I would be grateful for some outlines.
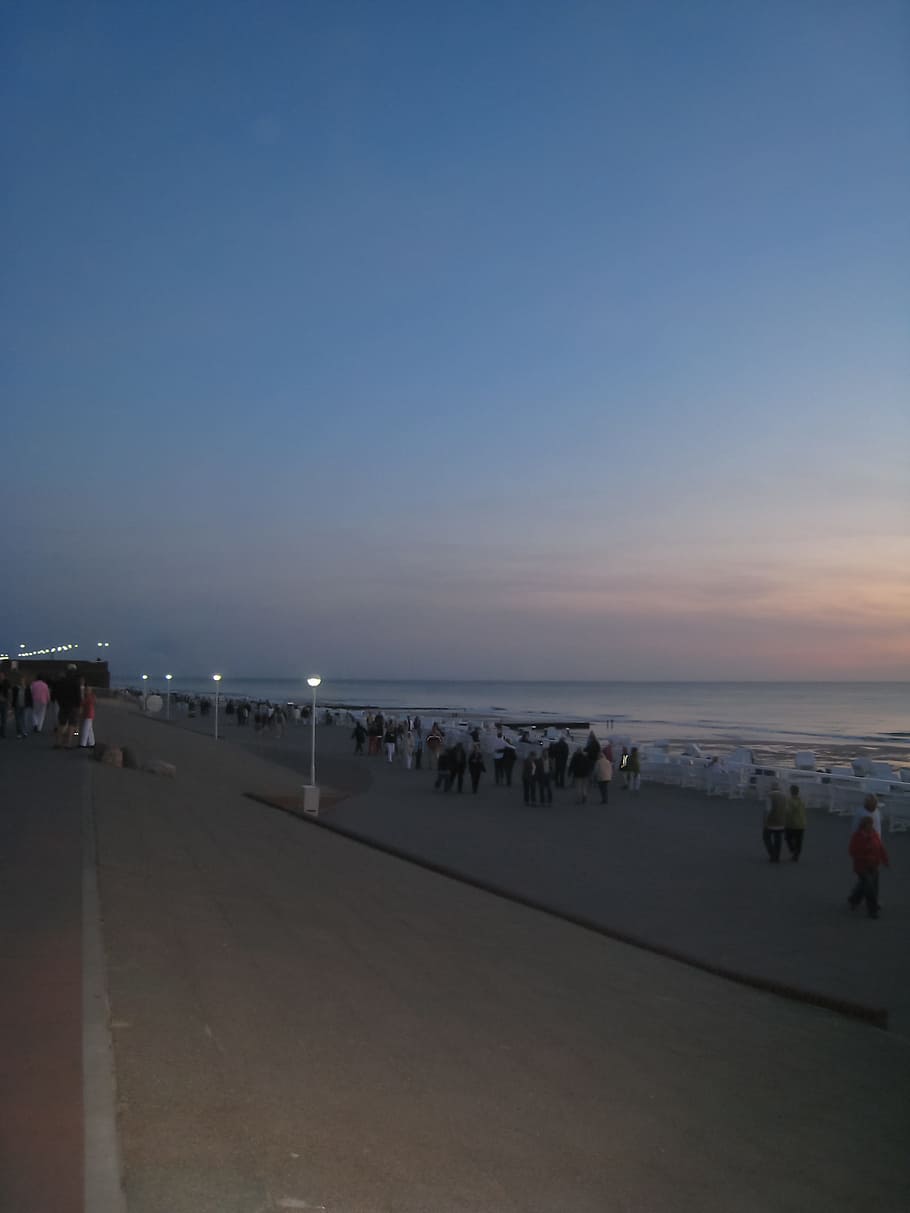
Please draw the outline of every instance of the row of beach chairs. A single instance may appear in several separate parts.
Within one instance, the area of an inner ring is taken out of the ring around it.
[[[772,768],[756,765],[749,750],[735,751],[714,765],[706,757],[698,754],[672,755],[662,750],[650,750],[643,755],[642,776],[645,781],[693,789],[710,795],[736,799],[765,799],[776,779],[784,789],[795,783],[807,806],[840,815],[852,815],[869,792],[878,797],[883,819],[892,833],[910,829],[910,767],[895,773],[889,764],[859,759],[849,766],[836,766],[827,771],[817,770],[814,755],[809,752],[797,753],[793,766]]]

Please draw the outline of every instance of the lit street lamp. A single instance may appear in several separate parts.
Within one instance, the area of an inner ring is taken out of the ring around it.
[[[173,677],[172,673],[167,673],[165,677],[167,685],[166,696],[166,719],[169,720],[169,711],[170,689],[170,684]]]
[[[320,676],[312,676],[307,678],[307,682],[312,691],[310,784],[304,786],[304,812],[314,815],[318,815],[319,803],[319,790],[316,785],[315,774],[316,705],[316,691],[322,680]]]
[[[218,741],[218,719],[219,697],[219,689],[222,676],[219,672],[212,675],[215,685],[215,697],[214,720],[214,740]]]
[[[143,683],[143,710],[147,711],[148,689],[148,683],[149,675],[144,672],[141,676]]]

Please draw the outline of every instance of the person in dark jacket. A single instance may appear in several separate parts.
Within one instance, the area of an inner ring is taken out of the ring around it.
[[[568,771],[577,793],[577,803],[586,803],[591,767],[587,754],[579,747],[569,762]]]
[[[549,751],[545,750],[536,760],[536,771],[535,775],[540,803],[552,804],[553,799],[552,790],[552,775]]]
[[[5,673],[0,676],[0,738],[5,738],[6,734],[6,721],[9,703],[10,683]]]
[[[449,791],[452,785],[452,781],[454,777],[451,770],[452,760],[452,756],[450,751],[446,749],[440,749],[437,754],[436,765],[437,776],[434,785],[434,789],[438,790],[443,787],[445,791]]]
[[[528,754],[523,761],[521,774],[525,806],[536,802],[536,775],[537,761],[533,754]]]
[[[457,790],[459,794],[463,791],[463,783],[465,774],[467,767],[467,755],[464,746],[460,742],[453,747],[452,756],[451,781],[457,783]]]
[[[24,739],[26,735],[26,691],[21,674],[14,677],[10,683],[8,695],[8,702],[14,718],[17,739]]]
[[[468,760],[468,768],[471,781],[471,786],[473,795],[477,793],[480,780],[482,773],[486,770],[481,750],[479,744],[475,742]]]
[[[512,774],[517,758],[517,752],[515,748],[511,743],[507,742],[503,750],[502,765],[502,770],[506,786],[511,788],[512,784]]]
[[[591,767],[599,756],[601,747],[592,729],[589,734],[584,747],[584,751]]]
[[[56,736],[54,748],[72,748],[80,720],[81,698],[79,681],[75,673],[75,667],[72,667],[62,679],[54,684],[54,698],[57,705],[58,713]]]
[[[569,760],[570,748],[568,742],[565,737],[561,737],[552,747],[554,760],[554,780],[556,788],[565,788],[566,772]]]

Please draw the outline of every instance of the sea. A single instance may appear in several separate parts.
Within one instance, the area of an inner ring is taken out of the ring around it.
[[[741,744],[772,754],[803,748],[823,753],[851,749],[875,753],[888,761],[910,766],[910,682],[793,682],[451,681],[339,680],[328,678],[316,690],[318,708],[361,710],[368,707],[394,713],[418,712],[426,724],[458,718],[546,725],[550,721],[590,724],[600,736],[609,733],[645,743],[659,740],[695,742],[709,748]],[[304,678],[225,678],[219,692],[226,699],[262,699],[277,703],[310,703],[313,695]],[[172,692],[213,694],[211,678],[174,679]]]

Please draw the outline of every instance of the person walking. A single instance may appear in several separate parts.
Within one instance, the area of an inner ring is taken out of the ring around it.
[[[80,687],[76,672],[76,667],[71,665],[62,679],[55,683],[54,696],[58,710],[56,736],[54,748],[71,748],[80,720]]]
[[[767,803],[764,817],[763,840],[770,862],[779,863],[784,832],[786,827],[787,803],[778,782],[774,781],[771,787],[771,791]]]
[[[566,737],[562,736],[553,746],[554,766],[554,780],[556,788],[565,788],[566,774],[570,753],[570,748]]]
[[[473,794],[477,794],[480,780],[482,773],[486,770],[482,752],[479,744],[475,742],[472,748],[471,753],[468,759],[468,767],[471,783],[471,789]]]
[[[6,722],[9,705],[10,684],[5,672],[0,675],[0,739],[5,739],[6,735]]]
[[[436,754],[435,767],[437,774],[434,784],[434,790],[442,789],[447,792],[451,789],[454,776],[451,770],[452,756],[450,751],[442,749]]]
[[[873,822],[873,826],[880,839],[882,835],[882,827],[881,814],[877,797],[870,793],[865,796],[862,807],[854,813],[851,825],[851,836],[856,832],[865,817],[870,817]]]
[[[613,766],[605,750],[602,750],[595,763],[593,774],[600,793],[600,804],[608,805],[610,784],[613,774]]]
[[[434,722],[426,741],[426,749],[428,753],[428,760],[430,769],[438,769],[438,761],[444,750],[444,737],[438,722]]]
[[[82,687],[80,743],[80,748],[95,748],[94,724],[96,703],[96,697],[93,688],[85,685],[85,681],[83,678]]]
[[[807,818],[806,806],[801,798],[798,786],[794,784],[789,787],[789,798],[786,805],[785,828],[785,841],[793,862],[799,861],[802,850]]]
[[[627,746],[623,743],[621,751],[620,762],[620,768],[622,779],[622,784],[623,790],[628,790],[630,785],[630,777],[628,767],[629,752]]]
[[[364,742],[367,736],[366,730],[361,722],[357,721],[352,732],[351,737],[355,743],[355,755],[363,756],[364,752]]]
[[[25,713],[26,705],[26,691],[21,673],[13,678],[9,688],[9,705],[14,718],[17,739],[24,739],[26,735]]]
[[[888,856],[880,837],[875,830],[871,816],[866,815],[853,835],[849,847],[849,853],[853,861],[853,869],[857,879],[853,890],[847,899],[851,909],[856,909],[861,901],[865,900],[869,918],[879,918],[880,908],[878,895],[879,889],[879,871],[881,866],[890,866]]]
[[[627,785],[633,793],[638,793],[640,789],[641,777],[640,754],[637,746],[633,746],[630,750],[627,762]]]
[[[512,773],[518,757],[517,751],[515,747],[512,743],[507,741],[503,749],[502,766],[503,778],[507,787],[512,787]]]
[[[506,741],[502,732],[501,728],[498,727],[494,744],[494,782],[496,786],[500,785],[505,782],[505,777],[503,763],[506,745]]]
[[[523,789],[524,803],[526,806],[536,802],[536,762],[535,757],[531,754],[529,754],[523,759],[521,776]]]
[[[422,732],[417,728],[412,730],[414,742],[414,750],[413,757],[414,769],[418,770],[422,770],[423,748],[423,739]]]
[[[40,674],[31,683],[33,730],[37,734],[43,732],[47,709],[50,699],[50,687]]]
[[[405,769],[410,770],[412,766],[414,751],[414,734],[409,728],[405,733],[401,741],[401,748]]]
[[[462,793],[465,774],[467,769],[467,754],[464,745],[460,742],[452,749],[452,764],[450,776],[450,780],[457,782],[457,789],[458,793]]]
[[[553,800],[552,785],[552,773],[550,757],[548,749],[542,752],[536,759],[536,771],[535,776],[540,804],[552,804]]]
[[[383,738],[387,759],[387,763],[391,764],[394,760],[396,749],[396,734],[394,729],[390,722],[384,733]]]
[[[579,747],[571,757],[568,767],[568,773],[577,792],[576,802],[580,804],[586,803],[590,776],[590,765],[588,757],[584,750]]]

